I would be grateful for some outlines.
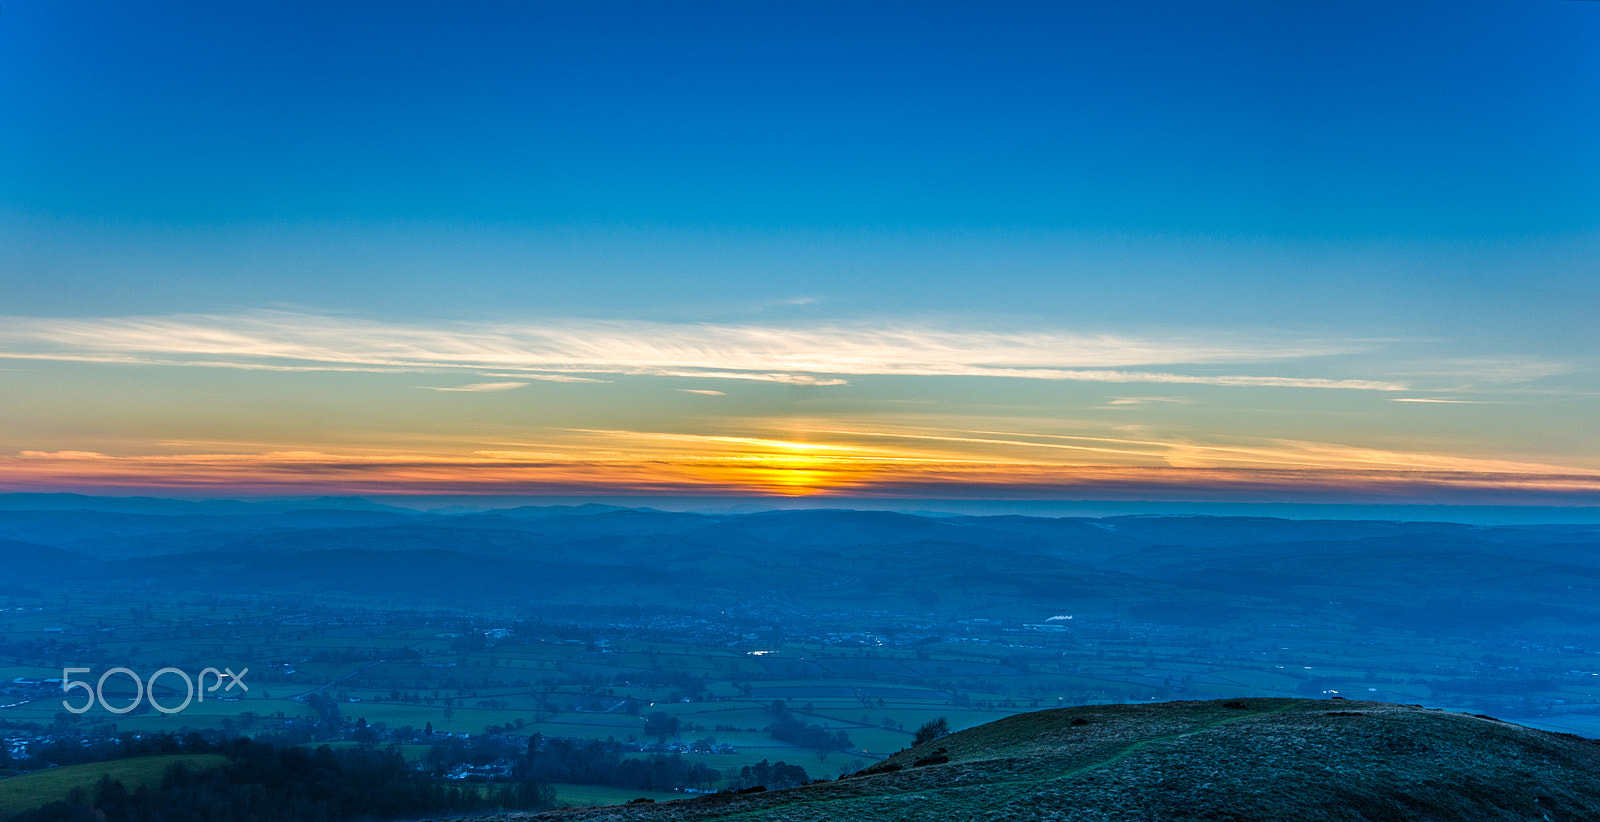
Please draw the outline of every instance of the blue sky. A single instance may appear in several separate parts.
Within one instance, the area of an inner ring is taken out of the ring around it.
[[[1588,229],[1600,214],[1600,163],[1591,149],[1600,121],[1593,7],[1552,2],[1268,4],[1249,3],[833,4],[686,4],[675,7],[605,4],[174,4],[12,4],[5,25],[7,200],[30,211],[204,225],[261,220],[427,220],[774,228],[1056,228],[1316,238],[1510,236]]]
[[[725,437],[679,448],[687,459],[722,459],[722,445],[744,440],[756,457],[801,442],[884,461],[867,485],[892,487],[910,459],[978,459],[1029,467],[1035,497],[1087,462],[1060,463],[1050,448],[955,442],[984,429],[1047,438],[1137,433],[1161,455],[1106,457],[1177,471],[1226,467],[1209,447],[1267,449],[1308,471],[1332,470],[1311,452],[1403,472],[1423,455],[1469,473],[1600,471],[1594,315],[1600,296],[1600,3],[1507,1],[1435,3],[577,4],[6,4],[0,20],[0,239],[1,403],[13,422],[0,441],[8,485],[71,481],[25,454],[94,453],[108,460],[313,453],[340,459],[472,459],[530,439],[561,460],[658,458],[654,437]],[[964,431],[935,454],[891,449],[910,429]],[[811,491],[844,486],[781,459],[761,469]],[[267,396],[293,424],[238,422]],[[575,432],[594,416],[613,417],[609,445]],[[493,433],[451,441],[444,419]],[[131,384],[156,386],[146,408],[127,393]],[[728,493],[789,487],[732,482]]]

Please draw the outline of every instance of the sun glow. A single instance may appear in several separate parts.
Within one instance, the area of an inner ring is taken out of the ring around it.
[[[29,490],[151,488],[219,493],[325,493],[664,494],[767,496],[1009,496],[1022,497],[1176,495],[1294,495],[1312,488],[1328,494],[1384,496],[1446,492],[1482,495],[1527,493],[1587,497],[1600,494],[1600,471],[1544,464],[1409,453],[1293,441],[1261,440],[1206,444],[1168,440],[944,429],[822,429],[791,421],[785,430],[742,435],[566,428],[539,442],[510,442],[466,451],[446,448],[415,452],[360,450],[240,450],[229,452],[112,455],[88,450],[28,451],[0,459],[0,486]]]
[[[728,479],[762,488],[768,492],[783,496],[807,496],[840,489],[849,485],[836,462],[825,457],[811,456],[778,457],[760,455],[750,457],[750,463],[728,472]]]

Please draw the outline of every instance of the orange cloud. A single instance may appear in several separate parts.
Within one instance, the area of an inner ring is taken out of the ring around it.
[[[89,452],[27,452],[0,459],[0,487],[22,490],[153,490],[199,494],[353,493],[588,495],[808,495],[854,497],[1094,499],[1139,498],[1192,499],[1411,499],[1493,501],[1600,502],[1600,473],[1576,471],[1453,470],[1444,465],[1419,468],[1361,466],[1358,459],[1343,467],[1293,466],[1262,467],[1072,464],[906,456],[825,445],[730,437],[715,439],[727,452],[574,454],[542,451],[479,452],[465,455],[291,453],[113,456]]]

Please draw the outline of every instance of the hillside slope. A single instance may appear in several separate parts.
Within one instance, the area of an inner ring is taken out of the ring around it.
[[[1024,820],[1559,820],[1600,819],[1600,742],[1524,728],[1490,719],[1385,703],[1281,699],[1242,700],[1077,707],[1024,714],[973,728],[898,754],[855,777],[775,792],[713,796],[665,803],[494,817],[502,820],[525,819],[607,822],[630,820]]]

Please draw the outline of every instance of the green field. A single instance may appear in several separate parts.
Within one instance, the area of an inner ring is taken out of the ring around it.
[[[558,806],[582,807],[615,805],[624,804],[636,798],[647,798],[659,801],[668,801],[685,798],[685,794],[666,792],[644,791],[603,786],[558,783],[552,786],[555,790]]]
[[[65,799],[75,788],[92,793],[103,776],[120,782],[131,791],[141,786],[159,784],[170,765],[181,763],[194,770],[213,768],[226,763],[228,758],[219,754],[173,754],[140,757],[47,769],[0,780],[0,812],[15,813]]]
[[[331,697],[343,720],[456,734],[504,733],[684,746],[707,738],[737,747],[736,753],[682,755],[724,773],[765,759],[800,764],[813,776],[834,776],[855,760],[874,761],[907,747],[917,726],[943,716],[958,730],[1031,710],[1076,705],[1257,696],[1347,696],[1436,706],[1600,734],[1600,679],[1581,655],[1553,643],[1526,650],[1377,629],[1354,639],[1326,626],[1221,624],[1204,627],[1167,627],[1080,615],[1070,633],[1032,634],[992,624],[965,624],[899,647],[831,644],[811,637],[714,640],[641,638],[623,627],[596,628],[575,640],[571,626],[524,633],[477,648],[457,644],[474,630],[513,624],[502,618],[342,610],[323,605],[192,603],[179,596],[150,601],[133,618],[123,601],[46,594],[24,599],[0,597],[0,606],[27,605],[41,610],[0,611],[0,628],[12,651],[0,656],[0,682],[60,677],[62,667],[128,667],[145,675],[167,664],[191,672],[212,664],[249,669],[250,690],[237,701],[198,700],[183,712],[63,715],[60,692],[42,686],[0,704],[0,721],[89,734],[225,729],[249,735],[302,730],[317,717],[306,695]],[[850,735],[850,749],[822,755],[770,737],[779,700],[799,721]],[[932,632],[910,617],[878,615],[842,627]],[[659,711],[679,720],[679,733],[661,741],[644,735],[645,718]],[[380,740],[409,742],[408,757],[417,759],[433,741],[407,734]],[[1487,690],[1448,690],[1458,684]]]

